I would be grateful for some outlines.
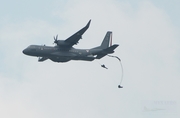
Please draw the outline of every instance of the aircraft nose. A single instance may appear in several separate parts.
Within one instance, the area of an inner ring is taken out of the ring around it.
[[[25,55],[27,51],[26,50],[25,48],[22,52],[23,52]]]

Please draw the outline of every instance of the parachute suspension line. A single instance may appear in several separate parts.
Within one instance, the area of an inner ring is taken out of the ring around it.
[[[118,56],[108,55],[107,56],[115,58],[119,60],[121,67],[122,74],[121,75],[120,85],[119,86],[118,84],[118,88],[123,88],[121,85],[122,84],[123,76],[123,66],[121,60]]]
[[[123,66],[121,61],[120,61],[122,73],[121,76],[120,86],[121,85],[123,78]]]
[[[96,62],[100,65],[101,65],[97,60]]]

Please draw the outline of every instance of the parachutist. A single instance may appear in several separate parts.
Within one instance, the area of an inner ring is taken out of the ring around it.
[[[118,84],[118,88],[123,88],[123,86],[119,85]]]
[[[104,65],[104,64],[100,66],[106,69],[109,69]]]

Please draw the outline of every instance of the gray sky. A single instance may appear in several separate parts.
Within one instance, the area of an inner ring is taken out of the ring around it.
[[[137,118],[180,118],[180,105],[180,96],[179,91],[180,76],[179,72],[180,68],[179,56],[180,50],[179,46],[180,16],[180,1],[176,0],[163,0],[137,0],[136,2],[129,0],[125,2],[121,0],[93,0],[89,1],[77,0],[41,0],[32,1],[15,0],[17,1],[7,0],[0,5],[0,13],[1,17],[0,22],[0,51],[1,55],[0,62],[0,117],[3,118],[57,118],[61,117],[70,118],[117,118],[121,117],[126,118],[134,117]],[[116,59],[106,57],[100,60],[92,62],[78,61],[72,61],[65,63],[55,63],[49,60],[39,64],[36,57],[29,57],[22,54],[22,50],[31,44],[46,45],[52,45],[54,35],[58,34],[60,39],[65,39],[86,25],[89,19],[92,19],[90,27],[83,36],[83,38],[75,48],[91,48],[100,45],[107,31],[113,31],[113,42],[120,45],[114,54],[121,58],[124,68],[123,89],[118,89],[117,86],[120,82],[121,70],[119,63]],[[98,63],[104,64],[109,68],[108,70],[101,68]]]

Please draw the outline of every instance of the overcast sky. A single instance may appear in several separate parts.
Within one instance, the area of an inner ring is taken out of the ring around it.
[[[29,1],[19,0],[7,0],[0,3],[0,52],[1,56],[0,61],[0,118],[57,118],[61,117],[66,118],[152,118],[180,118],[180,85],[180,54],[180,33],[180,13],[180,0],[135,0],[125,0],[92,0],[88,1],[82,0],[33,0]],[[84,34],[83,38],[75,48],[92,48],[100,45],[107,31],[113,31],[113,43],[121,45],[115,51],[114,55],[121,57],[124,70],[124,76],[122,84],[123,89],[117,89],[121,78],[121,68],[117,59],[106,57],[100,60],[96,60],[92,62],[80,61],[72,61],[65,63],[55,63],[49,60],[42,63],[37,62],[38,58],[26,56],[22,52],[23,49],[32,44],[53,46],[53,36],[58,34],[60,39],[64,40],[86,25],[89,19],[93,19],[89,28]],[[102,69],[99,64],[105,64],[109,69]]]

